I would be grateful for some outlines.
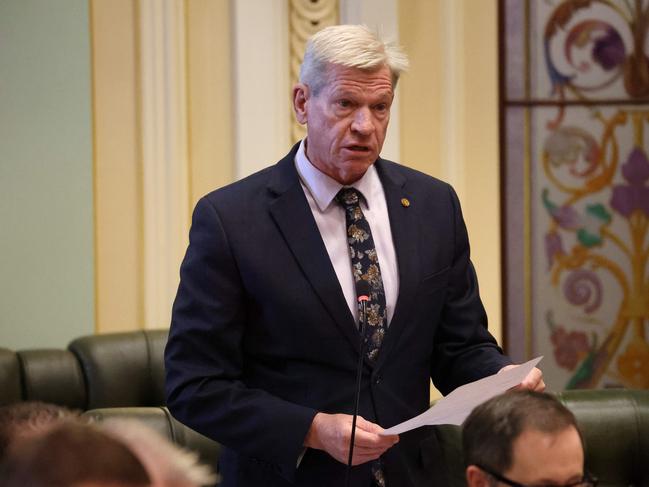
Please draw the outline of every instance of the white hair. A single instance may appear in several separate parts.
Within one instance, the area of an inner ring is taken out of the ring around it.
[[[130,419],[108,419],[97,424],[107,433],[126,444],[145,467],[154,484],[166,487],[198,487],[214,485],[218,478],[214,473],[211,467],[200,463],[198,454],[180,448],[151,428],[136,420]]]
[[[326,70],[331,65],[337,65],[371,71],[386,66],[390,69],[394,88],[401,73],[408,69],[409,63],[407,56],[400,47],[393,42],[384,40],[377,34],[364,25],[336,25],[322,29],[311,37],[307,42],[304,58],[300,71],[300,82],[308,85],[315,94],[326,84]]]

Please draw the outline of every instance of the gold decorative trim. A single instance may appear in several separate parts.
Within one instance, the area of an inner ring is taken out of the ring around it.
[[[312,35],[325,27],[337,24],[339,16],[339,0],[291,0],[289,6],[289,75],[291,86],[298,81],[300,68],[303,58],[306,41]],[[306,127],[297,122],[291,109],[291,141],[294,143],[302,139],[306,134]]]

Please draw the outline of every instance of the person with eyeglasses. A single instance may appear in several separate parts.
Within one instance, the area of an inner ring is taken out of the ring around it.
[[[523,487],[595,487],[598,481],[584,469],[584,451],[582,438],[574,415],[551,394],[525,390],[509,391],[495,397],[475,408],[463,424],[462,439],[463,452],[466,465],[466,478],[468,487],[493,487],[500,486]]]

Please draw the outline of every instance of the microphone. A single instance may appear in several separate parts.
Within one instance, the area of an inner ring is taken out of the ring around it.
[[[349,453],[345,481],[345,485],[349,487],[350,483],[350,475],[352,464],[355,437],[356,423],[358,414],[360,393],[364,354],[365,336],[367,317],[367,303],[370,299],[371,288],[368,281],[362,279],[356,282],[357,301],[361,304],[360,320],[360,349],[357,370],[355,397],[355,402],[353,414]]]

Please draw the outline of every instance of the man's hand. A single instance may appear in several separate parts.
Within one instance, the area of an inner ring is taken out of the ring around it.
[[[518,386],[511,389],[514,390],[521,390],[526,389],[535,391],[539,392],[543,392],[546,386],[543,380],[543,374],[541,370],[535,367],[530,372]],[[498,372],[502,372],[513,368],[519,365],[508,365],[504,367]]]
[[[352,416],[343,414],[335,414],[317,413],[305,438],[304,446],[325,451],[335,459],[342,463],[347,464],[348,460],[351,434]],[[378,425],[370,422],[359,416],[357,418],[352,465],[358,465],[378,458],[388,449],[399,441],[399,435],[382,436],[378,434],[384,430]]]

